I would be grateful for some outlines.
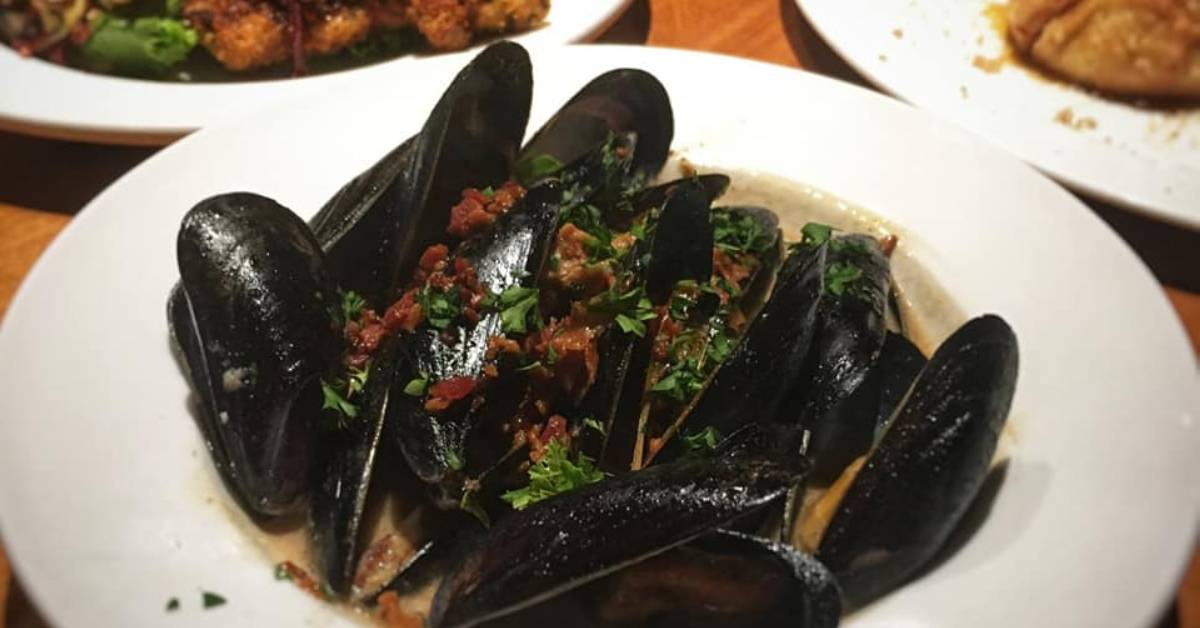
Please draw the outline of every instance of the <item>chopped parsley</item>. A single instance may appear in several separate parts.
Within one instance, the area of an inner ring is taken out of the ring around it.
[[[369,361],[362,369],[351,368],[349,371],[349,377],[347,381],[347,396],[353,396],[364,391],[367,383],[370,372],[371,365]]]
[[[805,225],[802,229],[802,244],[813,246],[818,246],[829,240],[832,232],[832,227],[823,224],[810,222]]]
[[[593,312],[612,315],[616,324],[625,332],[634,334],[640,337],[645,335],[646,327],[643,321],[652,319],[656,316],[651,303],[644,295],[643,289],[639,287],[623,292],[615,285],[611,288],[593,297],[587,304],[588,309]]]
[[[444,451],[444,453],[448,466],[455,471],[463,470],[464,464],[462,459],[454,449],[447,447]]]
[[[689,358],[680,363],[675,365],[668,370],[667,374],[652,386],[650,391],[678,403],[685,403],[702,390],[706,376],[701,371],[697,360]]]
[[[542,459],[531,465],[528,471],[530,482],[526,487],[504,493],[501,498],[517,510],[522,510],[535,503],[556,495],[567,492],[604,479],[604,473],[595,467],[594,461],[581,452],[576,461],[571,461],[566,447],[560,441],[552,440],[547,444]]]
[[[409,396],[420,397],[425,394],[428,384],[428,375],[421,373],[419,376],[412,379],[405,385],[403,392]]]
[[[175,597],[171,597],[166,604],[165,609],[168,612],[173,612],[179,610],[180,606],[179,598]]]
[[[442,291],[432,289],[429,285],[425,287],[417,293],[417,300],[428,324],[433,327],[442,330],[446,329],[462,312],[462,307],[456,290]]]
[[[554,349],[552,345],[547,347],[547,352],[545,358],[545,364],[548,366],[553,365],[557,362],[559,357],[557,353]]]
[[[341,292],[342,300],[342,306],[343,320],[348,322],[357,320],[360,315],[362,310],[366,307],[366,301],[362,296],[353,291]]]
[[[711,336],[708,347],[707,356],[711,362],[719,364],[725,362],[732,353],[737,344],[737,339],[732,336],[727,329],[717,331]]]
[[[358,406],[347,399],[337,388],[342,387],[342,382],[335,380],[334,386],[322,379],[320,380],[321,386],[324,399],[322,409],[332,410],[338,413],[342,417],[350,418],[352,419],[357,417],[359,412]]]
[[[863,273],[861,268],[852,264],[844,262],[835,262],[826,267],[825,278],[825,283],[827,291],[831,294],[836,296],[840,296],[859,279],[861,278]]]
[[[604,425],[594,418],[592,417],[587,417],[582,422],[583,426],[587,428],[592,429],[602,435],[607,435],[607,431]]]
[[[669,300],[668,305],[668,312],[672,319],[679,321],[686,321],[689,317],[691,310],[696,304],[695,294],[699,288],[697,282],[693,280],[684,280],[677,283],[676,287]]]
[[[682,442],[687,453],[704,453],[713,450],[721,439],[720,432],[710,425],[700,432],[689,434],[684,434]]]
[[[537,368],[543,367],[543,363],[539,360],[540,361],[535,361],[520,367],[516,369],[516,372],[524,373],[525,372],[531,371]]]
[[[565,165],[558,159],[551,154],[529,155],[516,163],[514,167],[514,176],[522,185],[526,186],[542,178],[555,173],[562,169]]]
[[[772,241],[771,234],[767,233],[755,218],[745,213],[726,210],[714,210],[711,215],[712,219],[714,245],[718,248],[732,252],[761,253],[769,247]]]
[[[288,567],[287,563],[281,562],[276,565],[274,572],[274,576],[277,581],[289,581],[293,580],[292,572]]]
[[[226,599],[222,596],[216,593],[205,591],[202,594],[202,605],[205,610],[226,604]]]
[[[497,303],[500,310],[502,332],[506,334],[524,334],[531,328],[539,328],[541,324],[540,313],[538,309],[539,292],[537,288],[528,288],[517,285],[505,289],[492,303]]]

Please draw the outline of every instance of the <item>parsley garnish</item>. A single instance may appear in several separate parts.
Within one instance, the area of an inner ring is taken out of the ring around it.
[[[671,368],[668,373],[652,386],[650,391],[659,394],[679,403],[683,403],[690,399],[702,389],[705,377],[700,371],[698,363],[695,359],[690,358]]]
[[[428,383],[428,376],[423,373],[417,377],[410,380],[403,389],[403,392],[409,396],[420,397],[424,395],[426,391]]]
[[[492,186],[489,186],[479,191],[486,198],[490,199],[494,197],[495,192]]]
[[[545,364],[548,366],[553,365],[557,362],[559,357],[557,353],[554,349],[552,345],[547,347],[547,352],[545,358]]]
[[[714,245],[726,251],[758,253],[769,247],[772,239],[752,216],[743,213],[726,210],[714,210],[711,215],[712,219]]]
[[[700,453],[710,451],[714,449],[720,440],[720,433],[714,427],[710,426],[697,433],[683,435],[683,444],[687,453]]]
[[[165,609],[168,612],[172,612],[177,611],[180,607],[180,603],[177,597],[173,597],[168,600]]]
[[[359,316],[361,312],[366,306],[366,301],[362,296],[353,291],[341,292],[342,300],[342,304],[343,320],[348,322],[356,320]]]
[[[588,309],[593,312],[613,315],[615,323],[626,333],[632,333],[640,337],[645,335],[646,327],[643,321],[652,319],[656,316],[651,303],[644,295],[642,288],[638,287],[622,293],[616,285],[592,298],[587,304]]]
[[[460,315],[462,310],[457,291],[452,289],[446,292],[431,289],[430,285],[426,286],[416,296],[428,324],[435,328],[444,330]]]
[[[530,327],[538,328],[542,324],[538,307],[539,291],[535,288],[527,288],[517,285],[504,290],[494,302],[498,301],[500,309],[502,332],[506,334],[519,334],[526,333]]]
[[[363,369],[359,369],[351,368],[349,372],[349,376],[347,384],[347,396],[351,397],[364,390],[368,380],[371,365],[369,360]]]
[[[293,579],[291,571],[288,568],[287,563],[278,563],[274,571],[274,576],[277,581],[290,581]]]
[[[690,310],[695,304],[694,293],[698,288],[697,283],[693,280],[684,280],[677,283],[676,287],[669,300],[668,309],[670,316],[677,321],[686,321],[689,317]]]
[[[324,400],[322,408],[332,410],[345,417],[354,418],[358,416],[359,409],[356,405],[348,400],[338,391],[336,387],[321,379],[321,384]],[[335,385],[340,383],[335,380]]]
[[[447,447],[444,451],[448,466],[455,471],[463,470],[464,464],[458,453],[451,448]]]
[[[500,497],[517,510],[522,510],[535,503],[558,494],[564,493],[601,480],[606,476],[594,466],[594,461],[581,452],[576,463],[570,460],[567,449],[560,441],[552,440],[546,447],[543,457],[529,468],[530,483],[527,487],[506,492]]]
[[[832,232],[832,227],[823,224],[809,222],[802,229],[803,238],[801,243],[807,245],[818,246],[828,241]]]
[[[204,609],[209,609],[226,604],[226,599],[220,595],[215,593],[204,591],[206,592],[202,592],[202,605]]]
[[[727,330],[723,330],[712,335],[707,352],[707,357],[713,362],[718,364],[725,362],[733,351],[737,343],[736,339],[727,333]]]
[[[537,180],[561,170],[565,166],[562,162],[550,154],[541,154],[528,156],[517,162],[514,167],[514,177],[523,185],[528,185]]]
[[[604,425],[594,418],[590,417],[586,417],[582,423],[584,427],[592,429],[602,435],[607,435],[607,431]]]
[[[826,288],[829,293],[839,297],[855,282],[863,275],[861,268],[849,263],[839,262],[834,262],[826,268],[825,278]]]
[[[543,366],[542,361],[535,361],[520,367],[516,369],[516,372],[524,373]]]

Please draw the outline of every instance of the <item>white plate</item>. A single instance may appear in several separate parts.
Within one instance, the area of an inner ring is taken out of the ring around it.
[[[976,65],[976,57],[985,66],[1004,55],[1005,41],[985,13],[989,6],[1006,4],[1001,0],[795,0],[814,27],[837,52],[874,83],[904,99],[973,130],[1072,187],[1105,200],[1182,225],[1200,229],[1200,105],[1176,112],[1154,111],[1103,98],[1063,82],[1049,80],[1013,62],[1004,62],[998,71],[988,72]]]
[[[365,67],[297,79],[267,80],[220,83],[185,83],[138,80],[91,73],[37,59],[24,58],[0,42],[0,75],[4,81],[0,93],[0,129],[49,137],[107,143],[162,145],[221,119],[239,117],[274,100],[310,98],[345,89],[347,84],[358,82],[375,85],[392,82],[405,83],[424,72],[426,63],[443,55],[405,56]],[[632,0],[560,0],[553,2],[545,27],[510,38],[530,47],[583,41],[604,31]],[[468,58],[480,49],[478,45],[471,51],[456,54]]]
[[[1009,472],[985,524],[948,563],[847,621],[851,626],[1144,626],[1164,608],[1189,555],[1200,502],[1200,439],[1196,427],[1200,387],[1188,341],[1157,284],[1131,251],[1072,196],[1026,166],[948,124],[883,96],[814,75],[720,56],[645,48],[584,47],[534,53],[536,89],[532,129],[590,77],[616,66],[644,67],[663,79],[676,105],[678,151],[702,164],[772,173],[834,192],[904,227],[903,247],[942,282],[965,313],[999,312],[1014,326],[1022,347],[1021,374],[1012,414],[1017,433]],[[30,274],[0,330],[0,506],[3,535],[24,585],[57,626],[177,626],[338,625],[346,619],[294,587],[273,581],[270,562],[239,527],[243,520],[219,485],[185,404],[188,389],[168,350],[164,300],[176,277],[174,239],[182,214],[203,196],[234,190],[257,190],[308,216],[345,181],[416,129],[458,66],[457,60],[437,60],[406,84],[359,85],[340,94],[282,107],[192,135],[150,158],[94,200],[64,232]],[[223,593],[230,603],[207,613],[198,609],[200,589]],[[185,608],[167,618],[162,606],[177,595]]]

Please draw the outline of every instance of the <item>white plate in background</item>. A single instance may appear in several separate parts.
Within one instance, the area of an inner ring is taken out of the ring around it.
[[[1012,413],[1016,433],[1008,471],[984,524],[948,562],[844,622],[855,627],[1147,626],[1166,607],[1190,554],[1200,498],[1199,381],[1189,342],[1157,283],[1130,250],[1080,202],[1034,170],[948,123],[881,95],[797,70],[707,54],[611,46],[535,52],[534,128],[591,77],[613,67],[642,67],[662,79],[676,105],[676,150],[700,164],[782,176],[838,195],[903,228],[900,256],[918,261],[947,289],[965,315],[998,312],[1014,327],[1021,346],[1020,376]],[[362,83],[335,94],[282,106],[193,134],[142,163],[90,203],[51,246],[23,284],[0,330],[0,529],[22,583],[55,626],[341,626],[351,621],[293,586],[274,581],[271,561],[243,530],[246,522],[219,484],[185,402],[189,389],[169,351],[164,302],[176,278],[175,238],[181,217],[195,202],[214,193],[252,189],[308,216],[344,182],[416,130],[460,64],[456,58],[426,61],[426,71],[406,82]],[[209,612],[198,609],[201,589],[222,593],[229,603]],[[185,606],[168,617],[163,607],[172,596]],[[783,211],[786,226],[797,228],[795,215]]]
[[[830,46],[875,84],[905,100],[958,123],[992,141],[1073,188],[1127,208],[1200,230],[1200,103],[1174,111],[1148,109],[1100,96],[1062,81],[1052,80],[1009,59],[1001,27],[1004,0],[795,0],[807,18]]]
[[[88,72],[39,59],[22,57],[9,47],[0,42],[0,129],[49,137],[105,143],[162,145],[221,119],[243,115],[274,100],[316,98],[355,83],[379,84],[388,82],[407,83],[424,72],[427,63],[444,55],[405,55],[368,66],[295,79],[187,83],[133,79]],[[542,28],[509,37],[529,47],[579,42],[598,35],[616,20],[632,0],[555,0]],[[479,50],[482,44],[455,55],[462,55],[463,63]]]

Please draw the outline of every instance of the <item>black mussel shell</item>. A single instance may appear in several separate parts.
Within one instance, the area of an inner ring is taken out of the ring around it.
[[[201,408],[200,422],[217,468],[247,512],[264,517],[294,512],[307,496],[314,449],[312,418],[321,408],[320,389],[313,385],[329,364],[336,363],[341,351],[340,297],[324,265],[321,249],[304,222],[287,209],[265,197],[247,193],[219,195],[199,203],[184,217],[176,244],[182,282],[168,304],[171,331],[184,356]]]
[[[853,234],[833,238],[829,242],[826,294],[818,311],[818,327],[806,365],[780,418],[786,422],[798,422],[812,432],[807,451],[814,464],[813,481],[830,483],[851,460],[866,451],[873,439],[876,423],[876,413],[835,412],[837,406],[854,394],[870,373],[879,355],[886,333],[884,321],[891,281],[889,260],[882,252],[876,239],[865,235]],[[858,277],[847,283],[837,280],[846,271],[858,271]]]
[[[484,533],[446,577],[435,596],[429,626],[471,626],[518,611],[602,577],[625,566],[670,549],[777,500],[803,475],[800,470],[761,460],[712,458],[681,461],[621,477],[608,479],[545,500],[506,517]]]
[[[727,436],[742,426],[754,422],[772,422],[802,366],[811,344],[818,305],[822,297],[826,246],[794,246],[781,267],[770,297],[750,324],[733,352],[716,372],[708,386],[700,394],[683,423],[685,432],[696,433],[712,427],[720,436]],[[666,462],[686,453],[680,437],[669,439],[655,459]],[[799,447],[798,434],[794,438],[778,442],[780,448]]]
[[[682,185],[691,182],[696,182],[706,191],[710,204],[725,193],[731,183],[731,179],[726,175],[713,173],[681,178],[647,187],[639,192],[631,203],[635,210],[644,210],[663,206],[669,196]]]
[[[688,180],[677,185],[669,196],[654,227],[654,235],[650,251],[651,256],[645,276],[647,298],[656,305],[665,304],[677,282],[689,279],[706,283],[713,273],[713,230],[710,218],[711,198],[707,189],[697,180]]]
[[[473,326],[457,326],[449,337],[437,329],[419,329],[401,341],[401,360],[393,379],[387,419],[392,438],[417,476],[426,483],[437,484],[453,471],[461,470],[465,462],[464,442],[479,415],[465,399],[439,414],[425,410],[425,397],[407,394],[403,391],[410,381],[421,377],[431,384],[457,377],[473,378],[482,386],[489,337],[501,334],[500,313],[488,312]],[[529,282],[539,274],[555,235],[558,215],[563,202],[562,190],[555,181],[549,180],[530,189],[525,197],[500,220],[495,229],[469,244],[465,254],[475,267],[481,283],[494,295],[510,287]]]
[[[373,304],[385,302],[427,245],[443,240],[450,210],[465,188],[500,185],[510,174],[527,125],[532,89],[531,66],[527,52],[517,44],[502,42],[487,47],[458,74],[434,108],[421,131],[338,191],[313,219],[312,228],[326,250],[330,267],[344,289],[355,289]]]
[[[835,573],[850,606],[861,606],[902,584],[935,555],[973,501],[989,470],[1001,430],[1005,424],[1016,383],[1018,363],[1017,340],[1011,328],[999,317],[987,315],[969,321],[945,341],[932,356],[844,495],[820,542],[817,557]]]
[[[581,89],[541,128],[521,151],[518,172],[522,170],[521,164],[543,155],[550,155],[562,163],[572,163],[612,135],[634,134],[636,138],[636,150],[634,154],[634,170],[649,175],[657,173],[666,161],[674,131],[673,114],[669,97],[665,89],[653,75],[637,69],[618,69],[600,75]]]

